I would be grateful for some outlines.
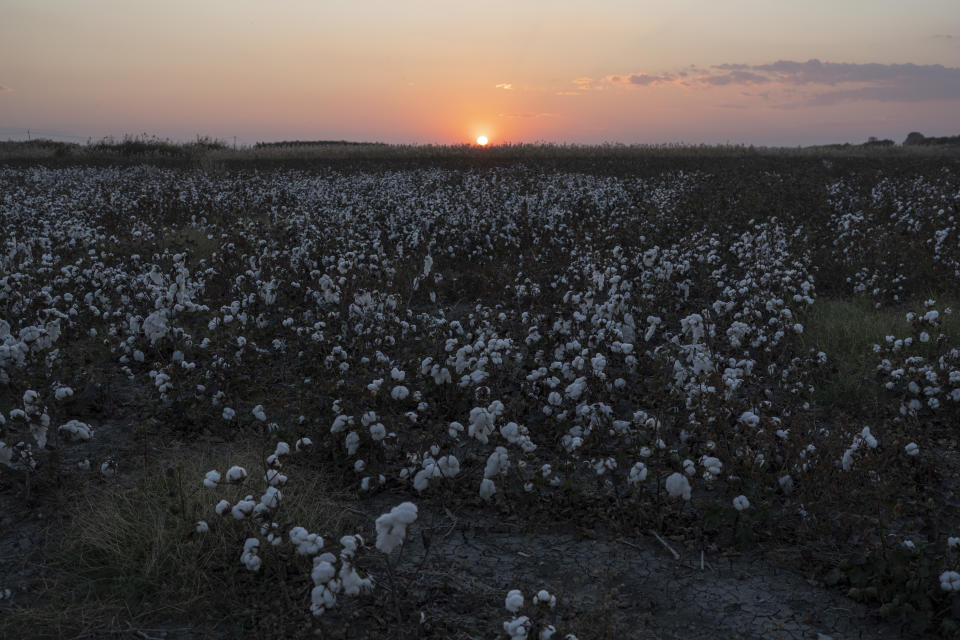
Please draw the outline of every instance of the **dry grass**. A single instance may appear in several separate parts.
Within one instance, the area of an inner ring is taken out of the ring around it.
[[[803,341],[806,346],[826,352],[830,356],[825,372],[816,383],[815,401],[821,406],[853,411],[876,408],[883,402],[882,389],[875,377],[878,357],[873,351],[873,344],[883,344],[888,334],[901,338],[910,335],[911,329],[905,318],[907,311],[923,311],[923,298],[894,308],[886,307],[876,308],[874,302],[866,297],[845,299],[819,299],[799,317],[804,326]],[[942,332],[951,337],[960,336],[960,305],[946,299],[937,298],[936,308],[942,310],[951,305],[957,311],[949,315],[941,314]]]
[[[250,445],[219,452],[181,450],[127,484],[120,482],[84,486],[73,501],[59,540],[46,559],[51,577],[33,605],[10,610],[0,624],[0,637],[24,637],[22,628],[34,629],[37,637],[63,637],[76,634],[115,635],[119,629],[144,627],[157,620],[183,620],[191,629],[220,630],[259,629],[257,635],[267,637],[280,620],[309,624],[309,561],[288,575],[289,562],[272,562],[270,545],[263,546],[264,566],[258,574],[249,573],[238,562],[244,539],[255,532],[253,523],[215,516],[214,506],[221,498],[234,499],[262,492],[262,457],[256,448]],[[324,474],[312,469],[299,473],[287,468],[292,480],[284,490],[284,503],[276,515],[281,525],[302,525],[333,540],[356,530],[342,506],[345,497],[331,494]],[[247,486],[206,489],[201,484],[204,473],[213,468],[223,471],[234,463],[250,470]],[[196,522],[202,519],[211,524],[209,533],[196,534]]]

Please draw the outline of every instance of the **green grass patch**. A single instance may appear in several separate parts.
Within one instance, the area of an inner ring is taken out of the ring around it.
[[[902,338],[912,335],[911,325],[906,322],[906,314],[910,311],[923,313],[925,300],[918,300],[895,307],[875,307],[875,301],[865,297],[854,297],[848,299],[820,298],[817,302],[798,316],[804,327],[803,340],[806,347],[825,352],[829,361],[816,380],[814,399],[821,406],[853,411],[877,408],[885,401],[884,391],[876,379],[876,367],[881,356],[875,353],[873,348],[875,344],[885,344],[886,336]],[[941,332],[951,338],[960,337],[960,306],[956,302],[938,299],[935,308],[940,311]],[[943,313],[945,309],[951,306],[958,311],[950,314]]]
[[[45,637],[109,634],[121,622],[135,629],[159,621],[182,620],[189,627],[232,634],[256,628],[258,636],[270,636],[276,629],[284,638],[297,635],[283,631],[289,624],[308,630],[312,625],[309,609],[309,558],[301,566],[292,566],[289,554],[277,555],[253,522],[217,516],[213,508],[221,498],[234,502],[249,493],[257,499],[263,490],[261,456],[254,448],[217,454],[186,452],[176,461],[145,470],[130,485],[115,481],[83,487],[72,502],[67,524],[45,560],[52,577],[31,605],[8,610],[0,624],[0,637],[25,637],[17,630],[29,627]],[[284,502],[275,516],[281,525],[301,525],[335,543],[341,535],[357,531],[351,516],[343,509],[344,497],[331,492],[325,475],[314,469],[301,469],[284,489]],[[245,466],[251,476],[239,488],[224,484],[213,490],[202,487],[203,473],[215,467],[223,474],[233,463]],[[244,539],[255,535],[261,539],[262,569],[257,573],[249,572],[239,563]],[[196,532],[197,520],[205,520],[211,529],[205,533]]]

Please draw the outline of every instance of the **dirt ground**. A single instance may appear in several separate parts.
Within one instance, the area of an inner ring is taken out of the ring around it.
[[[557,596],[558,605],[544,617],[562,634],[575,633],[579,638],[704,639],[891,639],[915,636],[877,620],[866,607],[783,566],[776,552],[704,556],[677,540],[659,540],[653,535],[628,539],[570,524],[541,524],[502,519],[494,509],[462,506],[451,509],[421,502],[419,518],[396,566],[396,587],[402,592],[403,616],[412,621],[405,637],[485,638],[502,637],[502,623],[510,618],[503,605],[507,591],[520,588],[528,600],[542,587]],[[44,553],[55,537],[69,532],[42,506],[30,508],[15,493],[16,484],[7,477],[0,494],[0,585],[13,593],[0,607],[28,605],[45,580]],[[65,446],[58,464],[71,467],[88,455],[94,461],[106,451],[119,452],[121,478],[138,473],[132,459],[141,449],[128,422],[90,420],[98,436],[89,443]],[[97,638],[230,638],[233,633],[206,621],[160,620],[146,628],[118,619]],[[344,616],[355,629],[343,637],[382,637],[392,626],[392,612],[344,599]],[[383,493],[345,507],[361,516],[372,543],[373,519],[400,502],[417,497]],[[369,554],[366,568],[381,589],[390,590],[376,552]],[[56,509],[55,503],[41,501],[36,504]],[[26,628],[21,638],[34,638]]]

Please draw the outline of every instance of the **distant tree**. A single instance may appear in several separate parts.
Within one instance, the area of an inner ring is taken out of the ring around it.
[[[924,143],[925,137],[922,133],[918,132],[910,132],[907,137],[903,143],[904,146],[918,145]]]

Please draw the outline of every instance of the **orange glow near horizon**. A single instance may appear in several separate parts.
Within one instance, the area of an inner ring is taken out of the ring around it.
[[[956,23],[955,0],[923,0],[938,9],[920,12],[893,0],[868,0],[883,6],[864,29],[862,0],[789,3],[743,0],[744,10],[732,11],[711,0],[695,0],[654,10],[648,3],[492,0],[479,4],[416,0],[416,11],[394,0],[316,3],[304,0],[268,4],[251,0],[168,0],[163,3],[93,0],[96,10],[72,0],[5,0],[0,21],[0,139],[45,136],[72,141],[144,134],[184,141],[203,135],[244,144],[275,140],[343,140],[425,144],[472,144],[482,135],[495,145],[530,142],[585,143],[689,143],[806,144],[864,140],[869,136],[901,140],[914,129],[929,135],[955,135],[960,91],[960,49],[944,25]],[[808,67],[814,58],[824,61],[821,69]]]

